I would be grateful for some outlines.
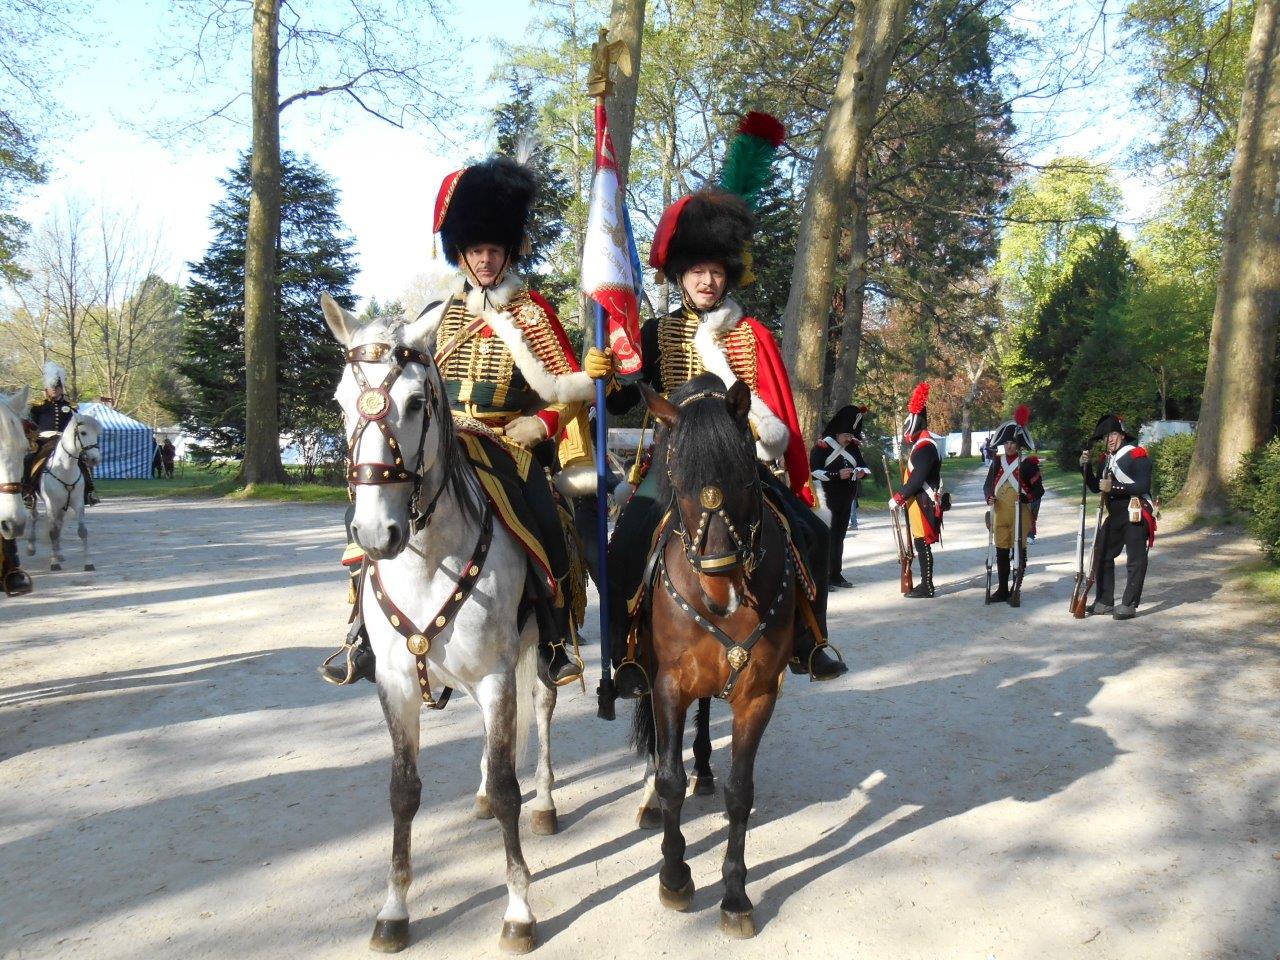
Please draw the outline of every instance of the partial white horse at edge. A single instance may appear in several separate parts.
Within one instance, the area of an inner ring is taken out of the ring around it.
[[[51,549],[50,570],[62,570],[61,534],[69,512],[75,512],[77,524],[76,530],[81,542],[85,572],[96,569],[90,559],[87,528],[84,521],[85,503],[85,479],[82,462],[92,470],[101,463],[100,441],[101,427],[97,420],[88,415],[76,413],[64,429],[41,474],[37,500],[44,506]],[[33,506],[30,512],[27,553],[34,556],[37,527],[37,509]]]
[[[377,319],[365,326],[326,295],[321,301],[329,328],[345,350],[371,344],[387,345],[377,361],[347,362],[336,394],[350,439],[361,421],[361,400],[375,400],[376,416],[388,430],[364,429],[349,454],[351,464],[387,467],[400,464],[416,480],[355,484],[351,532],[376,567],[385,594],[421,630],[456,592],[459,578],[481,535],[481,516],[490,509],[455,434],[445,389],[424,326]],[[537,626],[532,616],[521,632],[517,613],[525,587],[526,556],[502,524],[494,521],[491,545],[472,590],[425,654],[432,682],[465,691],[481,708],[485,732],[481,787],[476,799],[476,815],[497,818],[506,847],[508,903],[498,945],[508,952],[525,952],[534,948],[535,920],[527,900],[531,876],[522,853],[519,826],[521,794],[515,771],[531,712],[536,712],[540,738],[533,820],[535,833],[555,832],[556,826],[549,733],[557,692],[536,679]],[[408,944],[409,918],[406,896],[412,875],[411,830],[422,792],[417,767],[423,699],[413,653],[377,603],[371,576],[364,579],[361,600],[367,632],[376,657],[376,683],[393,746],[390,794],[394,823],[388,893],[369,945],[380,952],[396,952]],[[424,504],[433,504],[428,525],[415,532],[411,508]],[[396,360],[392,347],[419,350],[424,359]],[[364,389],[357,374],[373,389],[392,378],[386,391]]]
[[[22,425],[22,419],[28,407],[29,388],[25,387],[10,396],[0,395],[0,492],[0,535],[9,540],[17,540],[23,533],[26,521],[26,512],[22,502],[20,493],[23,476],[24,457],[27,450],[27,443]]]

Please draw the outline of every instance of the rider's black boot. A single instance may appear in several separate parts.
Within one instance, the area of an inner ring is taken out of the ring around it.
[[[20,567],[19,554],[16,540],[0,538],[0,547],[2,551],[0,558],[0,581],[3,585],[3,589],[8,596],[17,596],[31,593],[33,588],[31,579]]]
[[[1010,549],[996,547],[997,566],[999,578],[999,588],[991,595],[990,602],[994,603],[1007,601],[1009,597],[1010,557]]]
[[[921,572],[921,582],[904,596],[911,598],[932,598],[935,594],[933,580],[933,559],[931,547],[921,538],[916,538],[914,542]]]
[[[839,656],[838,652],[824,640],[815,645],[811,629],[806,629],[798,633],[795,640],[794,654],[789,664],[792,673],[799,675],[808,675],[812,681],[822,681],[836,678],[847,671],[847,666]]]
[[[319,669],[323,680],[337,685],[348,685],[363,679],[376,683],[376,658],[369,643],[362,615],[358,614],[350,629],[342,647],[323,662]]]
[[[82,462],[81,465],[85,480],[85,502],[88,507],[100,504],[100,499],[96,492],[91,470],[87,465]]]
[[[567,606],[553,611],[548,601],[539,601],[536,611],[539,627],[539,673],[544,681],[553,686],[562,686],[580,679],[584,669],[582,661],[572,654],[568,647],[571,636]]]

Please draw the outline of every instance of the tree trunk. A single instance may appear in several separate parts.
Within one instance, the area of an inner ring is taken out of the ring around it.
[[[278,0],[254,0],[252,47],[252,153],[250,163],[251,187],[245,268],[245,322],[246,414],[243,476],[246,484],[283,482],[284,474],[280,456],[277,369],[276,256],[280,225],[281,162],[280,157],[278,71]]]
[[[1243,457],[1266,442],[1270,429],[1278,316],[1280,312],[1280,0],[1258,0],[1246,66],[1243,98],[1236,144],[1201,414],[1187,481],[1178,499],[1181,505],[1201,514],[1220,514],[1226,510],[1226,485]]]
[[[852,401],[857,383],[857,365],[859,360],[865,305],[866,266],[869,243],[869,229],[866,188],[867,180],[867,164],[865,152],[859,163],[853,192],[852,235],[850,266],[844,293],[844,314],[841,333],[840,350],[830,397],[829,407],[831,412]]]
[[[628,173],[639,80],[642,39],[646,0],[613,0],[610,16],[608,37],[610,42],[621,41],[626,43],[630,54],[632,70],[629,77],[618,71],[613,94],[605,100],[620,182],[625,186]]]
[[[985,370],[987,359],[984,355],[980,358],[976,372],[966,360],[966,370],[970,383],[961,403],[961,430],[962,436],[959,457],[967,457],[971,455],[971,417],[972,407],[978,395],[981,380]]]
[[[784,350],[789,366],[801,431],[808,437],[817,429],[822,410],[824,365],[832,297],[832,283],[839,235],[856,168],[886,85],[893,52],[902,34],[908,3],[904,0],[868,0],[856,8],[852,38],[844,59],[812,172],[803,210],[790,291],[784,318]]]

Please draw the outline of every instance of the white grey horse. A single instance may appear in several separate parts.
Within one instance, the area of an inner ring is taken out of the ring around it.
[[[74,512],[77,520],[77,533],[81,541],[84,571],[96,569],[90,559],[87,528],[84,521],[85,499],[85,466],[93,469],[101,463],[100,441],[101,427],[97,420],[85,414],[74,413],[48,458],[40,479],[37,501],[44,506],[51,548],[50,570],[57,571],[62,569],[61,533],[69,513]],[[27,554],[34,555],[37,525],[37,508],[34,503],[30,511]]]
[[[28,406],[29,388],[24,387],[16,393],[8,396],[0,395],[0,536],[8,540],[18,540],[25,528],[26,514],[21,497],[22,476],[27,443],[21,421]]]
[[[411,823],[420,803],[421,783],[417,770],[421,711],[432,695],[431,684],[461,689],[481,706],[485,731],[481,787],[476,799],[477,816],[496,816],[506,845],[508,903],[498,945],[507,951],[524,953],[534,947],[535,919],[527,900],[530,874],[522,853],[519,829],[521,794],[515,771],[531,712],[536,712],[540,742],[533,819],[535,833],[554,832],[556,822],[550,749],[550,724],[556,694],[536,678],[537,627],[533,617],[521,632],[518,610],[525,587],[527,561],[519,545],[491,515],[473,469],[456,438],[443,382],[428,349],[429,327],[378,318],[364,326],[326,295],[321,300],[327,324],[348,355],[335,396],[344,415],[355,494],[351,531],[377,572],[365,577],[360,600],[377,665],[376,681],[393,748],[390,795],[394,826],[387,897],[374,926],[371,948],[394,953],[408,944],[409,922],[406,895],[411,879]],[[421,653],[427,639],[424,678],[411,644]],[[486,527],[491,530],[488,552],[477,553]]]

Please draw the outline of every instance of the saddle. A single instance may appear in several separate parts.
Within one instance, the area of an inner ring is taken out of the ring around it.
[[[60,440],[59,435],[34,441],[36,445],[34,451],[27,455],[23,480],[24,486],[24,496],[33,496],[39,488],[40,480],[51,456]]]

